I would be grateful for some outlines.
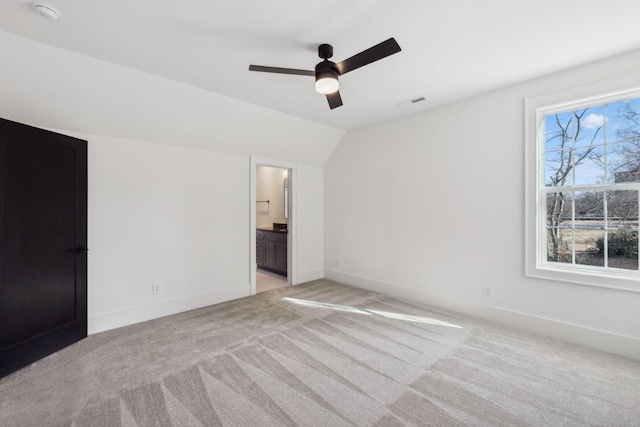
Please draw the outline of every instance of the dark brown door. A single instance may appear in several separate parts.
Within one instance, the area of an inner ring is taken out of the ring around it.
[[[85,141],[5,120],[0,119],[0,376],[4,376],[85,337],[87,333],[87,146]]]

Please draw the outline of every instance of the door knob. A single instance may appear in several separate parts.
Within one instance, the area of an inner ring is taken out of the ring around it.
[[[77,254],[80,254],[86,252],[88,252],[88,248],[79,247],[78,246],[74,252]]]

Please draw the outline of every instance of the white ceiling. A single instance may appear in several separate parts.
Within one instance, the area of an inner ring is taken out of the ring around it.
[[[44,0],[61,11],[61,18],[55,22],[46,21],[33,11],[33,2],[28,0],[2,0],[0,7],[0,30],[85,55],[170,79],[332,127],[347,130],[408,114],[585,63],[640,48],[640,33],[636,24],[640,13],[640,2],[632,0],[520,0],[399,0],[328,0],[311,2],[296,0],[108,0]],[[327,42],[334,46],[334,61],[338,62],[390,37],[396,37],[402,52],[340,77],[343,106],[330,111],[324,96],[315,93],[312,77],[248,72],[249,64],[310,69],[319,61],[316,45]],[[400,109],[395,104],[425,95],[428,101]]]

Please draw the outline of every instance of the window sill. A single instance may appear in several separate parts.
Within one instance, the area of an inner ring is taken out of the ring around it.
[[[601,270],[589,270],[583,266],[574,269],[571,265],[563,266],[557,266],[553,264],[547,264],[527,269],[526,276],[535,278],[566,282],[580,285],[604,288],[632,292],[640,293],[640,274],[636,271],[622,271],[614,276],[610,274],[606,274]]]

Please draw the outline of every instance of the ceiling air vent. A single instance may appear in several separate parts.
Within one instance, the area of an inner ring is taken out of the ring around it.
[[[403,108],[422,102],[427,100],[428,99],[423,96],[422,96],[406,101],[397,104],[395,105],[399,108]]]

